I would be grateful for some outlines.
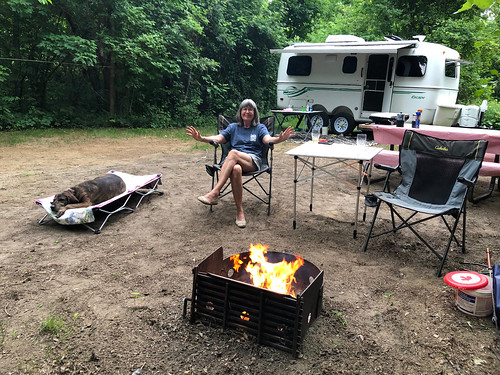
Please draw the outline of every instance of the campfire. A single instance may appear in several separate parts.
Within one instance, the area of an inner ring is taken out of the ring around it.
[[[295,261],[288,262],[285,257],[279,262],[274,263],[269,261],[265,254],[267,253],[267,246],[259,244],[256,245],[250,244],[248,259],[240,254],[236,254],[230,257],[230,260],[233,261],[233,268],[236,272],[240,271],[241,265],[246,263],[244,270],[249,274],[253,285],[259,287],[283,294],[287,294],[295,297],[295,290],[291,284],[296,284],[295,272],[304,264],[303,258],[297,257]],[[244,278],[239,276],[238,279]]]
[[[225,329],[232,329],[244,331],[256,337],[258,343],[274,347],[292,353],[295,357],[300,353],[302,342],[309,327],[321,312],[323,288],[323,271],[301,257],[290,254],[269,251],[267,246],[259,244],[251,245],[248,252],[236,254],[223,260],[223,247],[218,249],[193,269],[193,297],[184,299],[184,317],[187,310],[187,303],[191,301],[191,311],[190,322],[200,321],[207,324],[221,326]]]

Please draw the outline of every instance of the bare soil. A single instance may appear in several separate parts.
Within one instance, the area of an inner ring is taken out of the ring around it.
[[[232,197],[223,198],[212,214],[195,197],[208,191],[211,182],[203,166],[213,158],[211,152],[194,148],[194,142],[181,142],[162,138],[102,139],[67,142],[57,138],[0,148],[0,246],[0,374],[130,374],[140,367],[143,374],[500,374],[500,349],[490,317],[475,317],[459,311],[455,305],[454,290],[434,275],[439,262],[410,232],[374,240],[366,253],[360,252],[373,210],[368,208],[367,222],[360,222],[358,239],[352,239],[356,174],[351,168],[338,168],[338,178],[322,177],[315,181],[315,206],[309,211],[309,184],[298,184],[297,228],[293,231],[293,158],[283,153],[296,145],[292,141],[277,146],[274,155],[273,201],[270,217],[264,205],[246,193],[244,198],[248,227],[240,230],[235,224],[235,211]],[[222,245],[225,256],[247,251],[250,243],[264,243],[273,251],[299,254],[325,272],[323,310],[306,335],[300,357],[257,344],[255,338],[239,332],[189,323],[183,316],[183,298],[191,296],[193,267]],[[33,202],[112,169],[138,175],[162,173],[164,195],[148,197],[134,214],[116,214],[98,235],[81,226],[63,226],[55,223],[37,224],[44,212]],[[489,199],[468,207],[467,254],[455,249],[450,254],[443,274],[462,268],[460,261],[485,263],[485,248],[490,247],[495,263],[500,262],[498,223],[500,197],[497,189]],[[443,230],[431,223],[425,230],[434,244],[442,240]],[[478,190],[485,190],[490,180],[481,178]]]

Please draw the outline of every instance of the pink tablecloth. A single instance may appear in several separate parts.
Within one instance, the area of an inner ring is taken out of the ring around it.
[[[487,152],[493,154],[500,154],[500,131],[496,130],[472,128],[445,127],[441,126],[425,125],[421,125],[419,129],[413,129],[410,127],[398,127],[391,125],[386,125],[372,124],[368,126],[373,130],[374,139],[375,143],[384,144],[400,145],[402,141],[405,130],[411,129],[420,133],[444,139],[459,140],[472,140],[483,139],[488,141],[488,145]]]

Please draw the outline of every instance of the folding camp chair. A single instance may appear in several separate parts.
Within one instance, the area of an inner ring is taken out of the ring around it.
[[[272,176],[273,150],[273,145],[264,145],[261,152],[262,164],[260,169],[256,171],[242,173],[245,178],[243,182],[243,188],[253,196],[268,206],[267,213],[269,217],[270,213]],[[230,143],[221,144],[221,152],[218,156],[218,149],[219,145],[215,142],[210,142],[214,147],[214,155],[213,164],[206,166],[206,171],[212,178],[212,190],[219,178],[219,173],[222,167],[223,162],[231,149]],[[230,123],[236,122],[236,119],[222,115],[218,115],[218,120],[217,129],[220,134]],[[260,118],[260,122],[266,126],[270,135],[274,137],[274,130],[275,118],[272,116]],[[219,194],[219,199],[231,193],[230,183],[229,181]],[[268,182],[260,180],[266,175],[268,176]],[[252,185],[258,189],[251,190],[252,186],[251,182],[256,182]],[[210,211],[213,211],[213,206],[210,206]]]
[[[469,189],[473,187],[476,181],[487,146],[488,141],[480,140],[445,140],[421,134],[408,130],[404,134],[403,142],[400,148],[399,165],[396,167],[382,166],[376,163],[375,167],[387,170],[383,191],[372,193],[377,201],[374,216],[363,248],[363,252],[367,250],[370,239],[405,228],[409,228],[425,246],[441,260],[437,273],[440,277],[450,247],[453,240],[465,253],[466,217],[466,199]],[[415,228],[416,225],[437,217],[441,218],[450,235],[444,252],[441,254],[433,248]],[[373,230],[382,202],[389,206],[391,215],[392,229],[374,234]],[[394,171],[400,171],[402,180],[394,192],[390,192],[389,178]],[[461,214],[463,216],[462,237],[460,242],[455,235]],[[395,215],[401,221],[397,226]]]

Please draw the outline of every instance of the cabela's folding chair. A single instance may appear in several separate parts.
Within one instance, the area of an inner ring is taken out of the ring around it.
[[[488,141],[480,140],[445,140],[417,133],[407,129],[400,147],[399,166],[392,167],[375,164],[375,167],[386,170],[387,174],[382,192],[372,193],[377,200],[374,216],[362,250],[366,252],[370,239],[389,233],[394,233],[404,228],[410,229],[424,245],[441,260],[436,277],[440,277],[452,240],[465,252],[466,218],[466,204],[468,192],[475,184],[487,146]],[[416,225],[437,217],[441,218],[450,235],[445,249],[442,255],[433,248],[415,228]],[[382,203],[387,204],[390,209],[392,224],[392,229],[378,233],[373,233],[374,225]],[[401,174],[401,182],[394,191],[390,193],[389,180],[391,174],[398,170]],[[461,242],[455,234],[461,214],[463,218]],[[425,215],[416,215],[420,213]]]
[[[262,164],[260,169],[256,171],[242,173],[245,178],[243,182],[243,189],[262,202],[267,205],[267,214],[270,215],[272,176],[273,150],[273,145],[263,145],[261,153]],[[214,147],[214,155],[213,164],[206,166],[206,171],[212,178],[212,190],[219,178],[219,173],[222,167],[223,162],[231,149],[231,145],[227,143],[219,145],[215,142],[210,142]],[[237,121],[233,118],[219,114],[217,128],[219,134],[230,124]],[[274,130],[275,118],[272,116],[260,118],[260,122],[266,126],[270,135],[274,137]],[[219,199],[231,193],[230,182],[228,182],[219,194]],[[268,181],[260,181],[267,175]],[[219,156],[218,147],[221,146],[221,152]],[[213,211],[213,206],[210,206],[210,211]],[[253,184],[254,190],[250,190]],[[254,182],[254,184],[249,183]]]

